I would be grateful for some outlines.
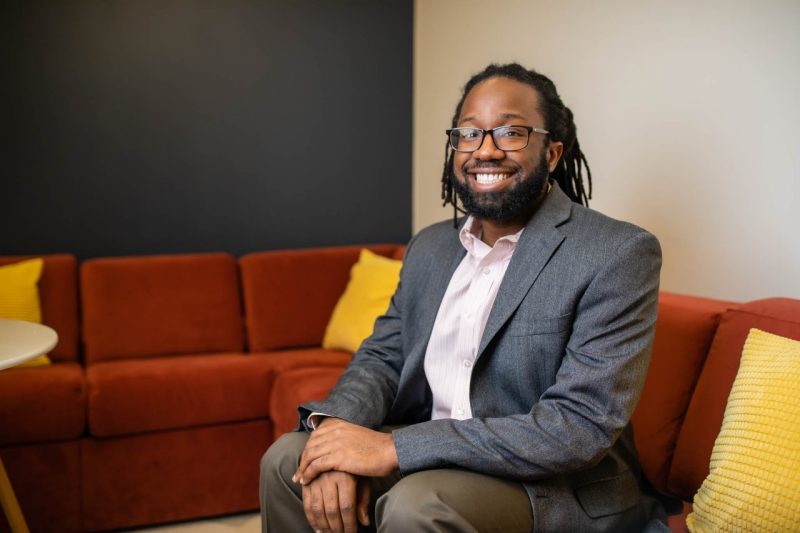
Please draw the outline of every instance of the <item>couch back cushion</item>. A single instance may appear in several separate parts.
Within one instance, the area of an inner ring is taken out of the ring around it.
[[[54,361],[74,361],[78,359],[78,303],[77,296],[78,290],[77,267],[76,258],[70,254],[53,254],[49,255],[4,256],[0,257],[0,265],[10,264],[40,256],[44,261],[42,273],[38,284],[40,304],[42,315],[42,323],[51,327],[59,334],[58,344],[47,354]]]
[[[642,396],[633,416],[635,440],[645,473],[652,484],[663,492],[667,492],[667,478],[674,451],[679,429],[683,420],[693,391],[722,313],[734,304],[730,302],[661,292],[659,296],[659,311],[656,328],[652,358]]]
[[[83,308],[83,337],[87,364],[110,359],[232,351],[241,351],[243,347],[243,324],[235,259],[227,253],[92,259],[81,264],[81,292]]]
[[[383,256],[394,257],[402,247],[395,245],[369,245],[274,251],[250,254],[240,258],[248,343],[250,350],[256,352],[297,347],[321,345],[325,329],[335,305],[346,287],[351,267],[357,262],[360,250],[366,248]]]
[[[784,337],[800,340],[800,300],[781,298],[773,298],[746,303],[736,309],[731,309],[723,315],[687,411],[684,423],[678,437],[673,461],[668,478],[668,487],[672,493],[688,500],[694,495],[708,474],[712,448],[722,425],[723,416],[733,382],[738,370],[744,342],[751,328],[756,328]]]

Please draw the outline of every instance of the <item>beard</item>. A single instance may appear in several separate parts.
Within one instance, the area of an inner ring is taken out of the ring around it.
[[[549,173],[547,154],[543,152],[539,163],[535,169],[526,176],[507,178],[516,180],[514,185],[505,191],[477,193],[473,188],[469,177],[463,183],[457,178],[451,167],[450,178],[454,188],[466,212],[478,219],[502,223],[521,221],[529,218],[535,208],[537,200],[547,185]]]

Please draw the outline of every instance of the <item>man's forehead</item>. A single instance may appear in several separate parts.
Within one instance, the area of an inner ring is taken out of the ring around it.
[[[480,119],[489,119],[502,121],[512,119],[531,119],[540,117],[538,92],[532,86],[508,78],[494,77],[480,82],[467,94],[462,106],[459,121],[462,122]]]
[[[493,117],[497,121],[505,121],[509,120],[518,119],[522,120],[531,118],[518,113],[512,112],[501,112],[503,113],[498,113]],[[468,122],[472,121],[479,120],[479,116],[469,115],[465,116],[464,117],[462,113],[461,122]]]

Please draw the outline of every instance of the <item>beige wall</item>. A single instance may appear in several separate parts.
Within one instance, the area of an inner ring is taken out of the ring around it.
[[[518,61],[553,78],[565,102],[575,113],[579,138],[593,170],[595,194],[591,206],[612,216],[638,224],[659,236],[664,252],[662,289],[737,300],[779,295],[800,298],[800,32],[800,1],[610,1],[416,0],[415,10],[414,166],[413,217],[415,231],[453,214],[439,200],[445,134],[461,88],[470,75],[491,62]]]

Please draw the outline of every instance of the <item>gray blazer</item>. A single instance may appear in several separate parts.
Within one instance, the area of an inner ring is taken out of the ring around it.
[[[432,396],[424,373],[423,360],[437,312],[450,279],[465,253],[452,222],[436,223],[417,234],[407,246],[400,283],[385,315],[377,319],[373,334],[364,341],[327,400],[299,407],[303,424],[310,412],[323,412],[366,427],[405,424],[392,432],[402,474],[437,468],[461,468],[522,482],[531,498],[536,531],[591,531],[637,529],[660,507],[643,494],[641,475],[629,421],[642,389],[650,357],[656,315],[661,253],[657,238],[638,227],[615,220],[571,202],[558,186],[554,186],[521,235],[488,319],[472,375],[470,397],[473,418],[461,421],[450,419],[431,420]]]

